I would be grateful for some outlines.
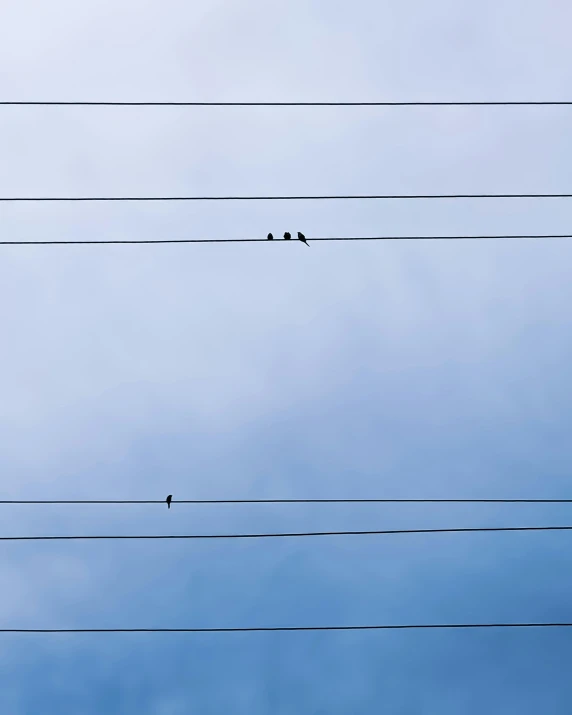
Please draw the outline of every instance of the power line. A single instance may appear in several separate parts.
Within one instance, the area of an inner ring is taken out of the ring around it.
[[[481,499],[447,499],[421,498],[417,499],[399,498],[335,498],[279,499],[212,499],[172,500],[172,505],[186,504],[197,505],[296,504],[336,504],[359,503],[459,503],[474,504],[478,503],[493,504],[516,503],[537,504],[565,504],[572,503],[572,499],[503,498]],[[89,505],[124,505],[165,504],[165,499],[160,500],[0,500],[0,505],[76,505],[80,504]]]
[[[0,541],[56,541],[79,540],[193,540],[250,539],[334,536],[367,535],[433,534],[440,533],[511,532],[566,531],[572,531],[572,526],[540,526],[528,527],[476,527],[425,529],[373,530],[360,530],[303,532],[261,533],[226,534],[156,535],[67,535],[45,536],[0,536]]]
[[[257,627],[224,627],[202,628],[102,628],[36,629],[0,628],[0,633],[13,634],[45,634],[114,633],[233,633],[256,632],[290,632],[313,631],[362,631],[385,630],[457,629],[514,628],[567,628],[572,627],[572,622],[523,622],[521,623],[470,623],[448,624],[404,624],[325,626],[279,626]]]
[[[0,106],[100,106],[115,107],[119,106],[134,107],[443,107],[466,106],[568,106],[572,105],[572,100],[549,100],[477,101],[343,101],[297,101],[275,102],[262,101],[208,102],[186,101],[22,101],[9,101],[0,101]]]
[[[56,240],[34,241],[0,241],[0,245],[28,246],[43,245],[99,245],[122,244],[145,244],[149,245],[207,243],[251,243],[255,242],[272,243],[289,243],[282,239],[274,240],[259,238],[232,238],[230,239],[146,239],[90,240]],[[572,239],[572,234],[503,234],[501,235],[468,235],[446,236],[429,235],[413,236],[373,236],[351,237],[307,237],[308,241],[332,242],[337,241],[412,241],[437,240],[483,240],[538,239]],[[290,243],[298,243],[298,239],[292,239]]]
[[[28,197],[0,197],[0,202],[178,202],[201,201],[285,201],[326,200],[416,200],[447,199],[531,199],[572,198],[572,193],[484,193],[482,194],[385,194],[335,195],[307,195],[241,196],[237,195],[217,196],[196,196],[182,195],[160,196],[87,196],[73,197],[69,196],[51,197],[44,196]]]

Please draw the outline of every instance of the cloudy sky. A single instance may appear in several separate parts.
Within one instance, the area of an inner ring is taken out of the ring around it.
[[[572,414],[570,317],[572,246],[565,241],[322,243],[266,244],[0,248],[0,499],[141,499],[349,497],[572,497],[569,427]],[[565,0],[321,2],[90,0],[6,0],[0,7],[0,100],[358,101],[571,99],[570,8]],[[408,108],[112,108],[4,107],[0,109],[0,196],[93,195],[571,192],[572,108],[566,107]],[[260,542],[5,542],[0,559],[0,628],[185,627],[571,620],[570,537],[565,532],[340,538]],[[13,715],[130,715],[395,713],[401,715],[569,712],[571,634],[563,630],[179,635],[0,635],[0,711]],[[572,203],[565,200],[116,204],[0,204],[1,241],[263,237],[301,230],[308,236],[572,232]],[[349,506],[174,507],[0,507],[1,535],[212,533],[246,531],[570,524],[569,508],[553,506]]]

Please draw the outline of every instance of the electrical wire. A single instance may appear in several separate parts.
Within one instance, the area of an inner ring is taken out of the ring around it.
[[[211,499],[171,500],[172,505],[188,504],[195,505],[284,504],[314,504],[389,503],[412,503],[421,504],[428,503],[505,504],[509,503],[542,504],[567,504],[572,503],[572,499],[504,498],[465,499],[413,498],[332,498],[282,499]],[[95,505],[134,505],[157,504],[165,505],[165,499],[160,500],[0,500],[0,505]]]
[[[354,530],[307,532],[257,533],[229,534],[154,535],[67,535],[45,536],[0,536],[0,541],[58,541],[81,540],[188,540],[255,539],[303,537],[366,535],[434,534],[439,533],[513,532],[568,531],[572,531],[572,526],[528,526],[524,527],[476,527],[381,530]]]
[[[149,245],[205,243],[251,243],[255,242],[272,243],[288,243],[282,239],[276,240],[270,240],[262,238],[233,238],[229,239],[126,239],[108,240],[56,240],[34,241],[0,241],[0,245],[28,246],[51,245],[99,245],[122,244],[144,244]],[[325,242],[344,241],[414,241],[437,240],[480,240],[529,239],[572,239],[572,234],[503,234],[497,235],[419,236],[380,236],[358,237],[307,237],[308,241],[316,242],[321,241]],[[290,243],[299,243],[298,239],[292,239]]]
[[[572,622],[534,622],[504,623],[493,623],[415,624],[359,625],[319,626],[284,626],[250,627],[177,628],[54,628],[50,629],[30,628],[0,628],[0,633],[10,634],[49,634],[110,633],[223,633],[268,632],[332,631],[363,631],[382,630],[459,629],[512,628],[567,628],[572,627]]]
[[[480,194],[393,194],[295,195],[251,196],[245,195],[193,196],[189,195],[135,196],[54,196],[0,197],[0,202],[178,202],[201,201],[274,201],[337,200],[419,200],[442,199],[529,199],[572,198],[572,193],[484,193]]]
[[[203,102],[197,101],[61,101],[5,100],[0,102],[0,106],[98,106],[115,107],[119,106],[134,107],[443,107],[466,106],[568,106],[572,105],[572,100],[540,100],[454,101],[289,101],[276,102],[260,101]]]

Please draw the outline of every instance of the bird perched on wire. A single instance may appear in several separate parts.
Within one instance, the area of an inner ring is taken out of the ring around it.
[[[299,240],[309,247],[309,245],[307,242],[306,238],[303,233],[302,233],[298,231],[297,236]]]
[[[273,238],[274,238],[272,233],[269,233],[267,236],[267,240],[273,240]]]
[[[285,232],[284,235],[284,239],[289,240],[291,239],[291,234],[289,232]]]
[[[166,502],[167,504],[169,510],[171,506],[172,496],[172,495],[168,495],[166,499]]]

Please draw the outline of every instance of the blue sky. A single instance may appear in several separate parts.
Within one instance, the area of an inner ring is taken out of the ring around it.
[[[3,499],[111,498],[386,497],[572,497],[570,447],[570,243],[526,242],[314,243],[309,250],[298,244],[2,248],[0,267],[1,382],[0,419],[0,485]],[[0,94],[2,99],[89,100],[417,100],[570,99],[570,5],[563,0],[546,2],[328,2],[203,1],[42,3],[5,1],[0,10]],[[570,108],[332,109],[10,108],[0,110],[0,195],[570,192]],[[570,620],[569,535],[548,533],[364,537],[241,543],[117,542],[5,543],[0,561],[0,627],[138,627]],[[184,635],[0,636],[0,710],[11,714],[110,715],[393,713],[401,715],[569,712],[571,643],[568,631],[488,631]],[[0,223],[5,240],[252,237],[301,230],[308,236],[344,235],[571,232],[570,201],[513,201],[64,205],[1,204]],[[176,506],[170,511],[155,507],[2,508],[2,534],[165,533],[315,529],[364,529],[569,523],[569,509],[555,506],[371,506],[200,508]]]

